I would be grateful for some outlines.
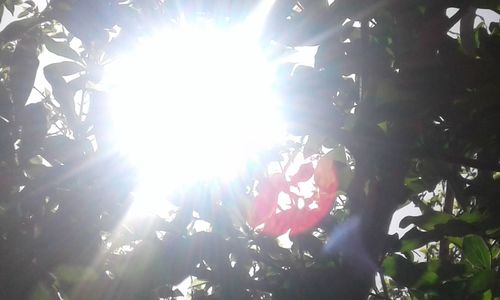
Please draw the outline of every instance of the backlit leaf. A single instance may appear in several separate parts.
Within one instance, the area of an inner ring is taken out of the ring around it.
[[[464,237],[463,244],[464,257],[468,263],[469,263],[475,268],[483,270],[491,270],[491,254],[488,247],[482,237],[475,235],[469,235]]]
[[[314,172],[314,168],[312,163],[306,163],[302,165],[301,166],[295,175],[293,175],[290,179],[290,184],[295,185],[299,183],[300,182],[304,182],[308,180],[313,176]]]
[[[335,162],[342,158],[336,150],[332,150],[326,154],[319,160],[315,170],[314,175],[315,182],[321,191],[329,193],[336,191],[338,184]]]

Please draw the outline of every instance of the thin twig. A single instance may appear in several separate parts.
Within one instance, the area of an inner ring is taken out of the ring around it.
[[[80,103],[79,107],[79,111],[78,115],[81,123],[83,120],[82,116],[83,114],[83,110],[84,102],[85,98],[86,88],[83,88],[82,90],[82,94]]]
[[[370,293],[370,296],[375,297],[373,298],[379,299],[390,300],[390,298],[385,297],[385,296],[373,293]]]
[[[47,96],[42,92],[35,86],[33,86],[33,89],[38,92],[41,96],[45,98]]]
[[[468,13],[468,10],[469,6],[474,2],[472,0],[468,0],[463,4],[455,14],[448,19],[447,28],[450,29],[456,23],[461,20],[464,15]]]
[[[446,182],[446,188],[443,208],[443,212],[447,214],[452,214],[453,211],[454,197],[451,185],[447,180]],[[439,257],[441,261],[447,261],[449,257],[449,244],[448,240],[445,239],[447,238],[444,238],[440,240],[439,249]]]
[[[390,299],[389,296],[387,285],[385,281],[385,278],[383,273],[380,269],[379,272],[378,271],[380,278],[384,294],[387,299]]]

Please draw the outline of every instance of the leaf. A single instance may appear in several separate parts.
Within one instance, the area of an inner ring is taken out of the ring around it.
[[[272,215],[271,217],[267,219],[264,225],[263,232],[270,235],[275,236],[279,236],[285,233],[290,229],[294,230],[299,224],[295,221],[300,219],[299,212],[299,210],[294,207],[291,208]]]
[[[418,282],[421,277],[424,273],[424,271],[402,256],[395,254],[385,258],[383,262],[382,266],[386,275],[392,277],[399,284],[408,286],[412,286]],[[427,280],[432,281],[432,275],[431,274]]]
[[[173,297],[181,297],[185,295],[179,290],[179,289],[175,289],[173,292]]]
[[[290,239],[295,243],[296,241],[300,246],[301,249],[307,251],[315,257],[320,256],[324,246],[324,245],[323,241],[322,241],[313,235],[311,234],[303,234],[305,235],[301,235],[294,237]]]
[[[338,163],[337,164],[336,171],[337,169],[338,190],[345,191],[347,190],[353,178],[354,174],[350,167],[346,165]]]
[[[290,178],[290,184],[295,185],[299,184],[298,183],[307,181],[313,176],[314,172],[314,168],[312,162],[301,165],[297,173]]]
[[[14,15],[15,6],[13,0],[6,0],[4,4],[8,11],[13,15]]]
[[[40,155],[37,155],[33,157],[29,160],[29,163],[35,165],[39,165],[47,167],[52,167],[52,166],[45,158]]]
[[[457,219],[468,223],[475,223],[483,220],[486,218],[485,215],[477,211],[473,212],[466,212],[461,215],[457,217]]]
[[[327,155],[331,155],[331,157],[334,161],[339,162],[343,164],[347,164],[346,153],[344,146],[336,146],[330,152],[329,151]]]
[[[75,104],[73,99],[75,91],[70,88],[69,84],[65,81],[63,77],[56,73],[54,69],[52,64],[44,68],[44,75],[47,80],[51,85],[53,94],[55,98],[61,106],[71,128],[77,130],[78,121],[75,110]]]
[[[395,276],[397,272],[396,267],[396,258],[393,256],[389,256],[385,258],[382,265],[385,275],[390,276],[390,277]]]
[[[416,285],[418,287],[428,286],[432,286],[438,282],[439,281],[439,277],[437,273],[430,271],[428,271],[424,273],[417,282]]]
[[[469,235],[464,237],[463,244],[463,250],[464,258],[474,267],[481,270],[491,270],[491,255],[488,247],[482,237],[475,235]]]
[[[10,87],[12,91],[13,101],[16,107],[16,113],[20,112],[27,102],[33,88],[39,64],[37,50],[38,44],[35,37],[27,36],[19,41],[13,54],[11,67],[12,71],[10,83]]]
[[[388,121],[384,121],[377,124],[377,126],[386,134],[387,134],[388,126]]]
[[[472,294],[483,292],[490,288],[494,282],[495,278],[495,272],[492,270],[484,270],[475,274],[471,279],[469,283],[469,293]]]
[[[493,296],[490,288],[488,291],[487,289],[487,291],[483,293],[482,298],[482,300],[493,300]]]
[[[180,297],[184,296],[182,292],[178,289],[172,290],[172,288],[168,286],[163,286],[158,289],[158,296],[163,299],[164,298],[172,298]]]
[[[35,155],[29,159],[24,169],[25,172],[28,177],[33,178],[42,178],[48,174],[49,174],[52,166],[49,162],[39,155]],[[23,155],[27,157],[28,159],[29,155]]]
[[[20,13],[18,14],[18,18],[23,18],[27,16],[31,13],[30,9],[25,9]]]
[[[461,237],[453,237],[449,236],[447,237],[446,237],[448,241],[452,243],[461,248],[463,247],[463,238]]]
[[[0,32],[0,42],[4,43],[15,40],[19,39],[26,33],[34,26],[39,23],[41,19],[37,16],[26,18],[21,20],[17,20],[10,23],[5,27],[3,31]]]
[[[430,210],[428,212],[420,216],[408,216],[402,219],[400,223],[400,227],[404,228],[412,224],[414,224],[419,227],[425,230],[434,230],[436,225],[445,224],[450,221],[454,217],[452,215],[440,212],[437,212]]]
[[[63,61],[65,62],[54,63],[49,65],[45,67],[45,70],[46,74],[50,74],[50,76],[66,76],[71,75],[84,71],[84,67],[77,63],[69,61]]]
[[[69,164],[73,162],[77,162],[82,160],[85,155],[85,146],[86,140],[82,141],[73,140],[67,137],[62,135],[58,135],[45,138],[42,146],[43,150],[43,155],[47,160],[52,162],[56,161],[65,164]]]
[[[9,92],[4,84],[0,84],[0,113],[1,117],[6,119],[10,122],[12,118],[12,112],[13,114],[12,107],[12,101],[11,96]]]
[[[380,82],[377,89],[376,96],[376,102],[378,105],[387,104],[393,104],[398,102],[415,101],[420,100],[415,95],[415,94],[410,92],[406,89],[398,84],[395,80],[391,79],[387,79]]]
[[[45,37],[44,40],[45,46],[47,50],[57,55],[71,59],[77,61],[81,61],[81,58],[79,54],[66,42],[58,42],[49,37]]]
[[[421,242],[417,239],[404,239],[406,240],[402,240],[401,245],[400,251],[404,253],[415,249],[419,247],[421,244]]]
[[[326,154],[319,160],[314,173],[315,184],[319,187],[320,191],[330,193],[335,193],[338,186],[337,169],[335,163],[340,162],[344,163],[346,161],[345,154],[345,149],[342,147],[337,147]]]
[[[287,189],[287,184],[281,173],[277,173],[270,176],[258,184],[257,189],[258,195],[255,197],[254,202],[249,214],[248,219],[249,224],[254,227],[266,222],[268,219],[274,215],[278,204],[278,198],[279,194]]]
[[[415,193],[419,193],[426,190],[426,186],[422,179],[419,177],[414,177],[410,178],[405,178],[404,183],[405,186]]]
[[[319,153],[321,151],[321,147],[323,142],[325,138],[323,136],[313,135],[309,135],[306,143],[303,150],[303,155],[305,159],[311,156],[311,155]]]

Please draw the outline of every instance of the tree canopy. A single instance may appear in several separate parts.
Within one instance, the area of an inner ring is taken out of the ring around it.
[[[259,1],[63,0],[52,0],[42,9],[32,0],[1,0],[0,15],[16,17],[0,33],[0,299],[54,299],[278,299],[500,299],[499,256],[500,196],[500,23],[474,22],[478,8],[500,12],[500,0],[430,0],[386,1],[350,0],[276,0],[265,22],[261,44],[274,44],[277,56],[302,46],[317,46],[313,67],[283,63],[280,67],[277,89],[282,97],[291,135],[297,138],[262,154],[232,185],[200,185],[170,200],[177,208],[172,216],[139,219],[125,226],[122,222],[132,201],[129,195],[137,181],[135,171],[126,160],[113,152],[113,132],[106,92],[100,88],[104,65],[158,27],[178,20],[182,11],[188,17],[203,15],[223,23],[239,22],[255,8]],[[409,204],[419,208],[421,216],[405,216],[398,226],[409,229],[399,234],[387,234],[395,211]],[[300,185],[304,182],[314,182],[315,192],[308,196],[300,195]],[[39,59],[44,52],[59,56],[58,62],[45,63]],[[288,208],[282,208],[277,198],[284,193],[292,200]],[[284,166],[281,172],[270,172],[268,166],[277,162]],[[189,293],[176,286],[188,278]],[[198,230],[200,220],[211,225],[209,230]],[[449,32],[460,20],[459,32]],[[305,163],[293,165],[299,156]]]

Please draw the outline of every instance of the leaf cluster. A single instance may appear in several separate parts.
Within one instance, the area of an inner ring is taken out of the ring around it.
[[[188,297],[203,299],[499,299],[500,169],[500,138],[498,128],[500,85],[500,23],[474,25],[476,8],[500,12],[499,0],[441,0],[379,1],[357,0],[314,1],[276,0],[263,29],[263,44],[280,44],[287,52],[305,46],[317,46],[314,67],[281,65],[277,86],[285,102],[284,111],[296,140],[261,155],[238,182],[227,185],[200,186],[174,198],[176,209],[168,218],[147,218],[124,224],[136,178],[134,169],[113,151],[114,139],[107,93],[98,88],[104,65],[157,27],[175,23],[183,10],[189,20],[205,15],[225,25],[238,22],[255,8],[255,1],[53,0],[41,11],[35,2],[2,0],[0,4],[0,16],[10,13],[18,18],[0,31],[0,299],[151,299]],[[320,219],[294,235],[270,236],[249,222],[249,207],[265,200],[255,187],[271,181],[267,167],[270,163],[293,164],[298,155],[309,162],[306,167],[284,181],[298,183],[313,179],[320,192],[336,186]],[[405,217],[399,225],[410,229],[397,235],[387,235],[394,212],[410,203],[419,209],[422,215]],[[50,52],[58,60],[45,66],[39,57]],[[458,20],[462,22],[458,37],[447,33]],[[178,285],[186,279],[190,283],[188,296]],[[449,18],[445,12],[452,7],[459,10]]]

